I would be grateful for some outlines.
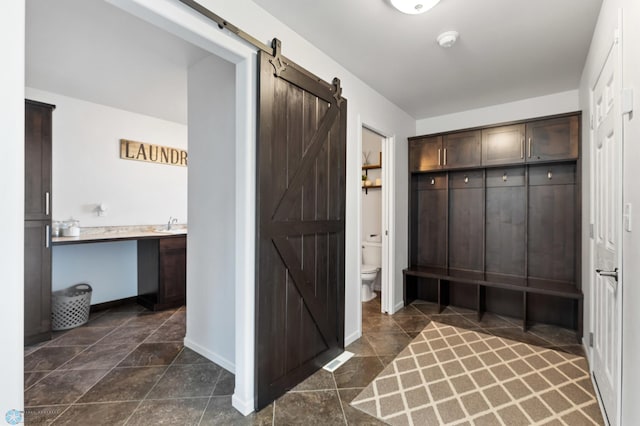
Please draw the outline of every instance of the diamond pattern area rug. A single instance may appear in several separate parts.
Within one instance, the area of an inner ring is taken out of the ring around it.
[[[583,357],[438,323],[432,321],[350,404],[354,407],[391,425],[536,425],[540,424],[567,425],[604,425],[591,381],[587,361]]]

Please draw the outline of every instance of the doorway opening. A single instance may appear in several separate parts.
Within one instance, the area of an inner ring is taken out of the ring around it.
[[[362,133],[362,189],[360,226],[361,238],[361,302],[365,303],[382,296],[382,237],[383,233],[382,216],[383,207],[382,202],[382,174],[383,170],[382,153],[383,137],[363,126]]]
[[[176,2],[141,2],[133,0],[112,0],[108,6],[116,5],[125,18],[138,20],[135,32],[148,25],[137,18],[152,23],[153,28],[194,45],[206,52],[206,57],[189,65],[183,72],[188,73],[189,112],[188,125],[189,163],[188,204],[187,297],[188,306],[185,345],[236,374],[233,406],[245,415],[253,410],[253,320],[254,254],[255,146],[256,52],[224,33],[216,30],[201,34],[192,29],[202,27],[201,21]],[[52,93],[64,93],[60,89],[41,87]],[[111,213],[116,214],[116,203],[111,203]],[[91,26],[91,21],[80,19],[81,24]],[[111,51],[98,50],[103,58]],[[161,74],[162,70],[157,69],[148,76]],[[129,40],[150,40],[136,36]],[[125,97],[136,100],[132,92]],[[84,2],[70,3],[72,8]],[[66,94],[80,99],[79,95]]]
[[[372,306],[381,313],[393,313],[396,296],[394,292],[393,256],[394,190],[394,138],[387,136],[364,123],[359,127],[362,157],[362,188],[360,200],[359,233],[360,267],[359,299],[360,300],[358,317],[362,331],[363,308],[366,303],[369,310]]]

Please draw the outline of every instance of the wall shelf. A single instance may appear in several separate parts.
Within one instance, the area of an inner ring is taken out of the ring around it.
[[[379,189],[383,186],[381,185],[370,185],[368,186],[362,186],[362,189],[365,190],[365,194],[368,194],[368,190],[371,189]]]

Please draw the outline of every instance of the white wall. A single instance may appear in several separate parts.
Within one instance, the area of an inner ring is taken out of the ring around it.
[[[190,157],[189,180],[189,232],[187,252],[187,332],[185,344],[230,371],[235,372],[235,289],[236,285],[235,266],[236,203],[235,196],[235,65],[212,55],[193,65],[188,71],[188,112]]]
[[[3,304],[0,310],[0,321],[4,343],[0,356],[0,414],[3,418],[8,411],[13,409],[22,410],[24,405],[23,394],[23,358],[24,272],[23,268],[24,226],[24,62],[25,4],[21,1],[0,2],[0,56],[4,59],[0,81],[0,156],[3,160],[3,164],[0,168],[0,196],[3,203],[2,220],[5,225],[0,243],[0,269],[2,273]]]
[[[52,211],[54,220],[65,220],[71,217],[80,220],[81,227],[98,226],[164,224],[170,216],[177,217],[181,223],[185,223],[187,215],[187,168],[175,166],[120,159],[120,138],[179,148],[187,150],[187,126],[160,119],[27,87],[26,96],[31,99],[56,105],[53,115],[53,174]],[[98,216],[94,208],[103,201],[109,209],[105,216]],[[109,80],[99,84],[110,85]]]
[[[107,242],[54,246],[52,252],[52,290],[60,290],[79,283],[87,283],[92,286],[91,305],[137,296],[137,241],[123,241],[121,242]]]
[[[580,109],[578,91],[574,90],[538,97],[525,99],[513,102],[491,106],[423,119],[416,121],[416,134],[421,135],[501,123],[506,122],[577,111]]]
[[[622,87],[633,89],[635,97],[634,103],[635,111],[632,116],[626,115],[623,120],[624,147],[623,174],[623,203],[632,203],[632,232],[623,232],[623,317],[622,390],[622,425],[635,424],[640,417],[640,406],[637,399],[640,394],[640,336],[637,326],[640,322],[640,288],[638,284],[640,277],[640,239],[637,235],[640,218],[640,188],[637,184],[638,176],[637,168],[640,155],[640,122],[637,115],[640,111],[637,100],[640,95],[640,58],[638,54],[640,43],[640,3],[636,0],[604,0],[603,4],[581,80],[580,91],[581,104],[584,112],[583,141],[587,141],[589,136],[587,121],[590,115],[589,98],[589,91],[603,61],[617,25],[619,8],[623,10],[622,46],[623,54],[622,77]],[[585,326],[589,324],[589,305],[585,299]],[[588,212],[590,200],[585,196],[583,211]],[[585,184],[589,182],[589,170],[585,170],[583,176]],[[589,276],[591,271],[585,269],[582,276]],[[583,194],[589,194],[586,187]]]

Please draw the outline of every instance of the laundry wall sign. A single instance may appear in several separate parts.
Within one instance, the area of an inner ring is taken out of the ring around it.
[[[148,162],[187,167],[187,151],[182,149],[145,143],[124,139],[120,139],[120,158],[123,159]]]

